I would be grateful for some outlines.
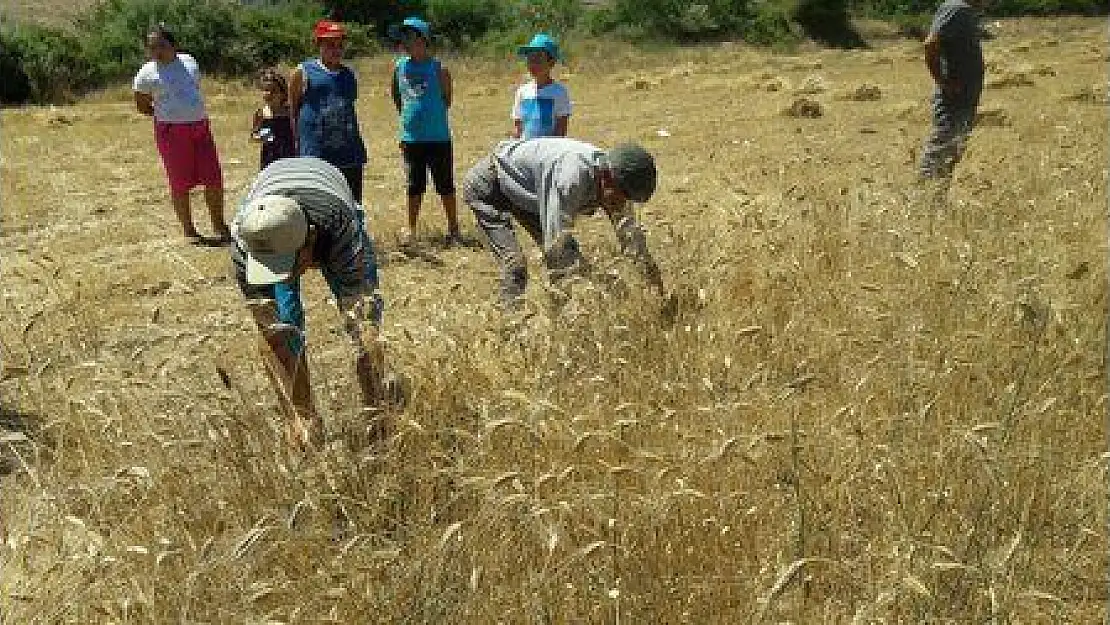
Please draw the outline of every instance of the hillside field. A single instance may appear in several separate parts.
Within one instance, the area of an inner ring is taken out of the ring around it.
[[[149,120],[135,113],[124,85],[64,107],[4,109],[0,126],[0,623],[1095,623],[1107,620],[1107,103],[1108,45],[1102,19],[1003,21],[985,47],[989,64],[982,116],[946,201],[915,183],[915,162],[929,125],[929,80],[917,41],[886,41],[862,52],[804,48],[780,55],[732,44],[642,52],[623,46],[579,45],[563,75],[575,101],[571,135],[602,145],[637,139],[657,155],[661,188],[640,212],[679,312],[668,318],[616,255],[612,231],[601,217],[577,225],[585,254],[627,291],[589,279],[547,287],[535,257],[526,311],[507,317],[495,305],[496,271],[490,255],[476,247],[441,249],[442,214],[433,196],[425,199],[420,255],[401,253],[404,183],[385,58],[359,60],[361,124],[372,154],[366,178],[368,219],[382,266],[388,358],[410,380],[410,398],[384,444],[369,445],[335,309],[317,275],[306,286],[312,380],[330,438],[326,451],[303,459],[283,451],[277,405],[254,351],[253,327],[231,278],[226,250],[184,246],[174,222]],[[505,134],[520,64],[449,57],[457,87],[452,117],[457,179]],[[204,88],[224,166],[229,217],[258,164],[247,130],[259,96],[251,85],[208,80]],[[822,117],[786,114],[799,97],[818,103]],[[208,229],[199,195],[193,209],[202,232]]]

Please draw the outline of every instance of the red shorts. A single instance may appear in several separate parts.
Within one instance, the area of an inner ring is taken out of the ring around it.
[[[210,130],[209,121],[205,120],[181,123],[155,122],[155,133],[157,147],[161,156],[172,194],[179,195],[186,193],[194,187],[199,185],[216,188],[222,187],[222,171],[216,147]]]

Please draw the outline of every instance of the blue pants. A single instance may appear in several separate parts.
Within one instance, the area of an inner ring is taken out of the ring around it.
[[[273,293],[276,303],[279,322],[296,326],[301,332],[289,337],[287,346],[293,355],[298,356],[304,349],[304,341],[305,321],[303,305],[300,295],[300,279],[298,278],[286,283],[274,284]],[[377,290],[379,282],[373,245],[365,226],[365,211],[360,207],[355,210],[364,252],[364,282],[366,291],[372,294],[372,301],[369,313],[371,322],[376,326],[381,326],[384,303]],[[329,282],[329,287],[335,294],[336,288]]]

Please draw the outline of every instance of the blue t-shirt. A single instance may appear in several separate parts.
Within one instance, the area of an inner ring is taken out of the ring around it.
[[[357,98],[357,81],[352,71],[346,65],[334,71],[328,69],[317,59],[300,64],[305,80],[305,90],[298,115],[297,131],[299,144],[299,155],[317,157],[337,167],[345,168],[365,165],[367,158],[365,145],[361,136],[354,103]]]
[[[400,141],[407,143],[447,142],[451,140],[446,103],[440,77],[442,65],[434,58],[416,62],[408,56],[397,61],[394,77],[401,100],[401,108]]]

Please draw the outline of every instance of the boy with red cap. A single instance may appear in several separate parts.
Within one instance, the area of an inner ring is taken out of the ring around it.
[[[367,159],[367,152],[360,131],[354,104],[358,95],[356,75],[343,61],[346,31],[342,24],[331,20],[320,20],[314,28],[313,35],[319,51],[319,58],[304,61],[293,70],[289,82],[289,109],[297,140],[299,156],[315,156],[337,167],[343,174],[357,203],[362,203],[363,172]]]

